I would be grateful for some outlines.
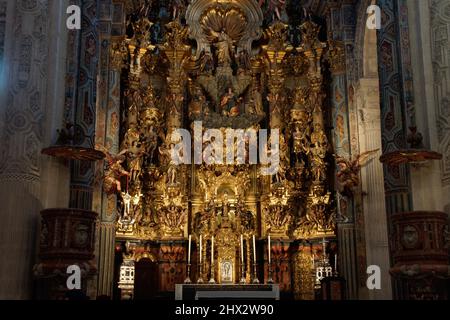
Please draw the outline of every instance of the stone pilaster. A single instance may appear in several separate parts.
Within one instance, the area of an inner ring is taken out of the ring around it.
[[[107,149],[113,154],[119,153],[119,149],[120,97],[121,64],[116,62],[121,59],[118,59],[113,55],[119,53],[112,50],[112,41],[111,34],[113,7],[110,1],[104,1],[99,12],[99,41],[101,45],[99,48],[99,56],[97,86],[97,92],[98,98],[96,102],[96,129],[95,143],[101,145]],[[100,221],[98,229],[97,249],[96,253],[98,268],[98,277],[97,282],[92,286],[97,288],[95,294],[98,296],[107,296],[112,297],[113,293],[114,279],[114,258],[115,236],[115,225],[117,214],[117,195],[108,195],[103,192],[102,185],[94,185],[93,207],[95,211],[100,213]],[[97,176],[103,175],[103,161],[96,166]],[[117,15],[123,14],[123,12],[118,12]],[[118,39],[118,43],[124,39]]]
[[[0,199],[2,199],[2,222],[0,226],[0,250],[2,257],[0,264],[0,299],[26,299],[32,297],[32,268],[35,261],[37,248],[36,244],[40,210],[47,206],[66,205],[67,197],[64,192],[63,180],[67,177],[67,169],[62,162],[51,160],[40,154],[42,148],[51,144],[55,138],[57,128],[61,127],[61,115],[59,111],[63,97],[63,75],[65,51],[64,46],[66,33],[65,22],[60,16],[64,11],[65,1],[56,1],[40,0],[36,1],[0,1],[0,34],[2,67],[0,69],[0,103],[3,107],[0,116]],[[59,197],[54,196],[59,192]]]
[[[388,234],[388,226],[385,202],[385,195],[383,171],[383,165],[377,160],[381,154],[381,140],[380,107],[378,83],[378,78],[361,78],[359,82],[356,95],[359,102],[359,116],[360,152],[364,152],[379,149],[376,155],[361,171],[362,192],[364,192],[363,201],[363,207],[365,226],[367,265],[378,265],[381,269],[381,290],[372,290],[367,293],[370,299],[392,299],[391,279],[389,272],[390,264],[389,257]]]

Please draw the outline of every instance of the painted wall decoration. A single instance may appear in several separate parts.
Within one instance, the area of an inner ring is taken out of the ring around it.
[[[7,6],[7,2],[5,1],[1,1],[0,4],[0,72],[2,71],[3,67],[4,43],[6,28],[6,20]]]
[[[411,90],[404,90],[405,80],[410,84],[408,88],[412,88],[410,71],[405,71],[409,59],[403,60],[403,56],[409,56],[409,40],[406,32],[407,24],[404,11],[400,14],[399,9],[405,10],[403,1],[395,0],[378,0],[382,13],[382,28],[377,32],[378,42],[379,76],[380,80],[382,137],[383,153],[407,148],[406,140],[407,118],[405,91],[411,100]],[[387,211],[390,213],[408,210],[410,205],[409,194],[409,170],[402,164],[401,166],[384,167],[386,197],[387,201]],[[403,18],[400,24],[398,19],[401,14]],[[401,51],[400,46],[406,46]],[[404,37],[402,42],[400,35]]]
[[[16,3],[16,13],[13,28],[16,38],[13,43],[17,49],[18,55],[14,56],[8,61],[9,69],[9,88],[5,94],[5,105],[1,115],[5,123],[2,133],[3,153],[0,157],[0,179],[36,182],[40,179],[39,167],[41,144],[43,137],[42,123],[44,116],[44,98],[41,92],[46,92],[46,70],[48,54],[48,23],[45,18],[49,10],[47,1],[22,1]],[[5,26],[7,2],[3,1],[0,5],[0,60],[3,61],[3,43],[5,35]],[[25,18],[30,18],[34,25],[25,29],[23,22]]]
[[[97,92],[97,71],[99,43],[98,38],[97,23],[98,19],[97,15],[101,2],[89,0],[73,3],[82,6],[82,15],[81,32],[71,31],[69,35],[68,43],[69,53],[75,53],[67,59],[71,62],[75,62],[74,65],[69,65],[67,72],[67,80],[69,85],[66,90],[66,118],[75,125],[74,130],[75,135],[74,142],[77,145],[90,148],[94,148],[96,98]],[[71,168],[71,189],[70,206],[76,208],[91,209],[92,205],[92,185],[94,177],[93,164],[86,162],[73,161]],[[79,52],[79,56],[74,52]],[[79,73],[75,73],[77,69]]]
[[[442,172],[442,181],[444,185],[450,185],[450,47],[449,43],[450,37],[450,2],[443,0],[433,0],[431,8],[431,32],[432,54],[434,81],[434,91],[438,133],[438,139],[440,147],[440,151],[444,156],[441,164]]]

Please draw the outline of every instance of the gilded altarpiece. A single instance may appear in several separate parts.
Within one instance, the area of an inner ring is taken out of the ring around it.
[[[316,263],[329,262],[330,249],[323,250],[325,243],[335,243],[334,161],[326,107],[327,85],[324,75],[336,59],[342,59],[319,34],[321,27],[305,14],[293,35],[288,20],[275,11],[269,24],[256,0],[230,1],[194,0],[187,6],[169,7],[165,17],[155,15],[151,2],[139,1],[125,1],[127,35],[112,37],[111,59],[121,78],[120,153],[109,154],[102,190],[108,195],[117,195],[119,213],[116,225],[116,243],[126,243],[125,249],[115,251],[130,258],[134,251],[151,251],[159,267],[159,292],[170,292],[189,275],[192,282],[248,283],[273,281],[279,283],[282,291],[298,299],[314,299],[315,272]],[[278,159],[273,174],[267,174],[270,163],[264,162],[265,158]],[[191,251],[188,247],[189,234],[192,241]],[[181,143],[188,147],[176,149]],[[251,158],[255,149],[258,157]]]

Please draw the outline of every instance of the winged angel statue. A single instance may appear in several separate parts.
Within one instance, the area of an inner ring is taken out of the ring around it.
[[[339,191],[342,195],[349,197],[353,196],[355,187],[359,185],[360,181],[360,174],[361,168],[368,164],[368,162],[373,158],[371,158],[379,149],[376,150],[368,151],[358,155],[352,160],[341,157],[336,157],[336,162],[339,167],[339,171],[337,174],[337,179],[338,183]]]

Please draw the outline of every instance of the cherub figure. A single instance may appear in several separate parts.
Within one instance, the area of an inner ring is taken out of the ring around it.
[[[360,181],[360,172],[361,168],[367,164],[371,160],[371,156],[377,152],[378,152],[378,148],[377,150],[368,151],[356,156],[353,160],[351,160],[341,157],[336,157],[336,162],[339,167],[339,171],[336,176],[337,176],[339,191],[343,196],[352,197],[354,192],[354,188],[359,185]]]
[[[130,173],[123,168],[122,164],[125,160],[125,154],[129,151],[126,149],[117,154],[118,155],[113,155],[105,148],[101,146],[97,146],[97,148],[103,151],[106,155],[108,165],[105,171],[103,179],[103,188],[105,193],[110,194],[121,193],[122,191],[120,179],[123,175],[124,176],[130,177]]]

